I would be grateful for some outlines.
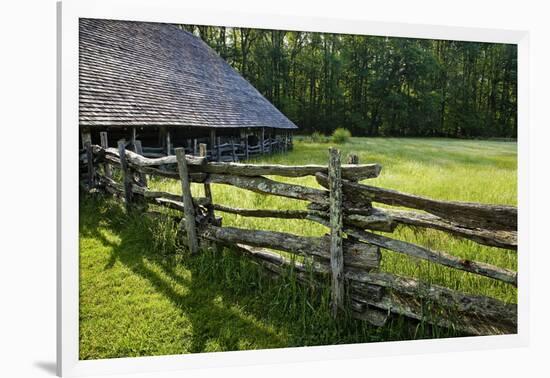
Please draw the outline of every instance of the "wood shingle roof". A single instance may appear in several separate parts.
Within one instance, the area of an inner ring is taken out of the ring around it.
[[[247,81],[202,40],[190,33],[169,24],[92,19],[79,19],[79,126],[185,126],[208,127],[266,127],[292,129],[297,127],[267,100]]]

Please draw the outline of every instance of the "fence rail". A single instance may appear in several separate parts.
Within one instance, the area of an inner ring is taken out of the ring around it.
[[[298,279],[305,284],[318,286],[325,277],[330,277],[332,284],[332,299],[334,316],[343,308],[348,308],[354,316],[376,325],[383,325],[392,313],[477,335],[515,333],[517,326],[517,306],[488,297],[473,295],[380,271],[381,248],[512,285],[517,286],[517,272],[480,262],[462,259],[442,251],[438,251],[373,232],[377,231],[392,232],[399,224],[434,229],[481,244],[511,250],[517,250],[517,207],[441,201],[362,184],[357,181],[378,177],[382,168],[377,164],[341,164],[339,151],[330,149],[330,164],[293,166],[209,161],[206,145],[199,145],[201,156],[185,155],[185,149],[175,148],[176,155],[149,158],[129,150],[126,142],[120,140],[118,149],[87,145],[80,157],[86,188],[94,187],[123,198],[128,207],[136,203],[154,204],[182,212],[180,231],[192,254],[198,252],[200,243],[207,242],[229,246],[273,272],[281,273],[288,267],[295,269]],[[254,230],[222,226],[220,218],[215,217],[215,212],[238,214],[247,217],[265,217],[309,220],[327,226],[330,234],[320,237],[308,237],[281,232]],[[212,198],[210,184],[223,184],[263,194],[308,201],[307,210],[245,209],[215,203]],[[182,186],[182,194],[150,190],[147,186],[147,174],[179,180]],[[293,177],[314,176],[321,188],[279,182],[273,176]],[[205,197],[191,197],[190,182],[200,183],[205,186]],[[376,203],[410,208],[424,212],[372,207]],[[122,183],[113,178],[111,166],[122,170]],[[282,251],[302,258],[291,259],[274,251]]]

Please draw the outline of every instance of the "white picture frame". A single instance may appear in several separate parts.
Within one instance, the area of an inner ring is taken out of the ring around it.
[[[58,123],[57,127],[58,149],[58,207],[57,222],[58,233],[57,280],[58,300],[57,371],[60,376],[73,376],[178,370],[197,368],[239,366],[254,364],[352,358],[403,354],[444,352],[525,346],[528,342],[529,276],[527,269],[529,264],[528,203],[527,189],[529,180],[528,173],[528,72],[529,38],[527,31],[517,31],[374,22],[353,20],[286,16],[268,13],[218,12],[190,8],[176,1],[157,3],[153,1],[140,0],[134,1],[116,0],[108,2],[83,0],[58,2]],[[78,215],[78,118],[78,18],[97,18],[174,23],[237,26],[259,28],[376,35],[402,37],[459,40],[518,44],[518,194],[519,214],[518,225],[518,333],[514,335],[473,337],[436,340],[411,341],[247,351],[81,361],[78,357],[79,296]]]

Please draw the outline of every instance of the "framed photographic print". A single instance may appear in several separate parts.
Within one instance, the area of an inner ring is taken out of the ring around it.
[[[58,374],[67,375],[138,372],[260,363],[488,348],[523,345],[526,341],[526,159],[526,100],[527,32],[375,23],[366,21],[291,17],[266,14],[225,13],[141,3],[84,1],[59,4],[59,152],[58,347]]]

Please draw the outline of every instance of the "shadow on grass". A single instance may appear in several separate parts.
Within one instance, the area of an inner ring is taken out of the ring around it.
[[[154,238],[165,231],[153,228],[160,220],[147,218],[140,213],[126,215],[119,202],[99,196],[85,196],[80,199],[80,236],[93,239],[111,250],[111,255],[103,269],[112,270],[118,262],[130,270],[134,275],[146,281],[154,291],[168,300],[191,324],[192,334],[186,336],[186,347],[176,353],[190,353],[301,346],[342,344],[364,342],[403,340],[432,337],[448,337],[453,335],[435,334],[425,325],[412,325],[402,318],[393,318],[382,328],[373,327],[364,322],[345,316],[334,321],[330,316],[327,292],[314,295],[307,289],[297,284],[295,279],[288,277],[276,281],[269,279],[259,267],[231,251],[203,251],[197,256],[190,256],[174,249],[172,244],[160,247]],[[124,356],[120,353],[115,356],[107,355],[101,358]],[[101,290],[93,295],[106,295]],[[106,228],[111,234],[110,238],[105,235]],[[131,286],[129,295],[135,295]]]
[[[263,340],[263,348],[281,347],[285,342],[274,332],[255,322],[253,318],[245,317],[233,305],[239,303],[223,286],[201,274],[201,262],[196,257],[186,256],[180,259],[170,256],[156,255],[151,249],[151,235],[146,230],[147,219],[136,217],[132,219],[124,214],[122,207],[114,205],[92,216],[81,217],[80,232],[82,236],[93,238],[111,249],[111,257],[103,269],[111,269],[118,262],[130,269],[134,274],[144,279],[159,293],[173,304],[191,323],[193,332],[187,352],[194,353],[207,351],[207,341],[213,341],[217,344],[216,349],[227,351],[241,349],[247,345],[254,345],[256,340]],[[106,219],[110,230],[118,235],[119,243],[107,239],[101,229],[100,223],[105,223]],[[174,264],[180,264],[191,273],[189,278],[174,270]],[[96,199],[88,202],[87,206],[95,206],[99,204]],[[238,332],[246,329],[246,333]]]

